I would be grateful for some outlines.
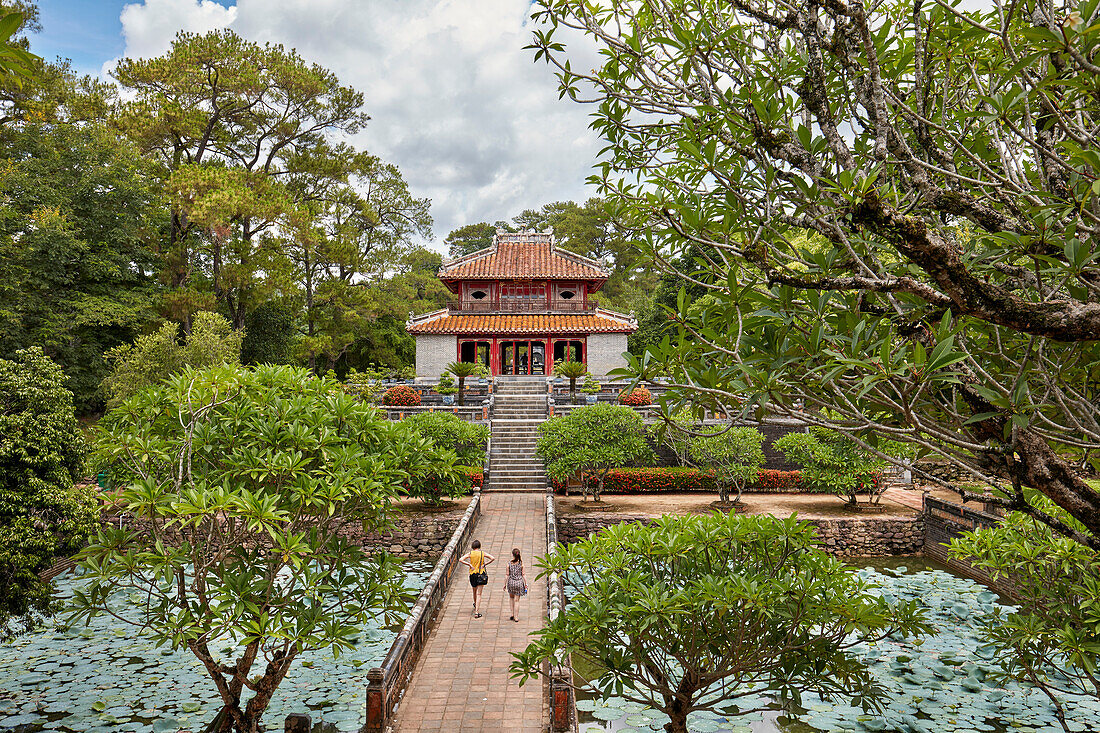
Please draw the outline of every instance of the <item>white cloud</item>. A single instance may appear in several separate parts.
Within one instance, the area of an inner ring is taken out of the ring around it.
[[[170,47],[172,39],[180,31],[202,33],[232,24],[238,12],[235,7],[225,7],[212,0],[145,0],[140,3],[126,4],[120,14],[127,56],[142,58],[154,57],[165,53]]]
[[[127,56],[163,53],[178,29],[199,31],[228,26],[247,39],[281,43],[336,72],[343,82],[363,91],[372,121],[354,143],[400,166],[415,195],[432,197],[437,244],[453,228],[477,221],[495,221],[554,200],[585,198],[593,193],[583,185],[599,146],[594,134],[587,130],[589,109],[558,98],[555,78],[545,63],[534,64],[526,22],[530,3],[523,0],[238,0],[236,7],[224,8],[206,0],[147,0],[141,5],[128,5],[122,14]]]

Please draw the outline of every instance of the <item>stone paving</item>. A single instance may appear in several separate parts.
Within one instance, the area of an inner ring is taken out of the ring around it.
[[[923,492],[918,490],[901,488],[902,487],[890,487],[883,492],[883,499],[887,499],[912,509],[919,511],[923,511]]]
[[[464,567],[460,567],[399,707],[393,728],[396,733],[506,731],[518,733],[543,733],[548,727],[548,705],[544,680],[531,680],[521,688],[508,672],[512,658],[509,652],[522,650],[528,643],[527,634],[542,626],[545,617],[546,581],[535,581],[534,559],[545,554],[545,495],[541,493],[500,493],[482,494],[482,513],[473,536],[496,561],[488,567],[490,580],[482,595],[482,619],[472,618],[472,598]],[[521,549],[530,586],[529,594],[520,601],[520,623],[511,622],[509,596],[502,588],[513,546]]]

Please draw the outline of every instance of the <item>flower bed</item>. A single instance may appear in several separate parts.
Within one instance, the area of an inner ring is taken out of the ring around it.
[[[387,390],[383,396],[383,404],[390,406],[419,406],[421,403],[421,397],[419,392],[413,388],[407,385],[397,385]]]
[[[635,494],[677,492],[717,492],[713,473],[693,468],[678,467],[617,468],[609,472],[604,483],[604,493]],[[800,471],[760,470],[756,480],[747,488],[749,492],[757,491],[766,493],[790,491],[802,491]],[[565,491],[565,484],[554,481],[554,489],[560,493]]]

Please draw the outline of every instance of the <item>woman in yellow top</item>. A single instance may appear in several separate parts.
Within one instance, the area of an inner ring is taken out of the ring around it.
[[[479,610],[483,588],[488,582],[488,575],[485,567],[496,559],[492,556],[481,550],[481,542],[475,539],[471,545],[471,551],[460,558],[460,562],[468,567],[473,596],[474,618],[483,617]]]

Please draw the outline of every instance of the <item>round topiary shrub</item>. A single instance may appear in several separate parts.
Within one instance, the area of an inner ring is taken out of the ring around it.
[[[421,403],[421,397],[418,391],[407,385],[397,385],[387,390],[383,396],[383,403],[388,406],[419,406]]]
[[[649,390],[643,387],[639,387],[628,393],[625,390],[619,394],[619,400],[620,404],[631,406],[644,406],[652,404],[652,399]]]

